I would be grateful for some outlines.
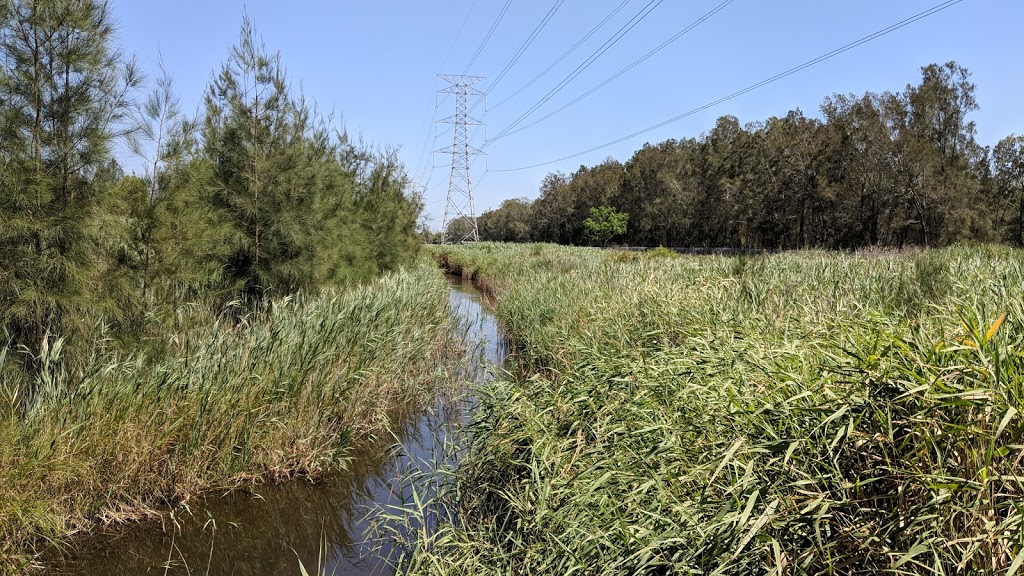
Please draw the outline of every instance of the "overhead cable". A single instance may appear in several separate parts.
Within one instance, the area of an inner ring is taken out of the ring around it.
[[[572,106],[618,78],[697,27],[725,8],[736,0],[725,0],[695,21],[644,55],[605,80],[564,105],[548,114],[514,130],[504,132],[503,135],[496,137],[489,142],[518,133],[540,123]]]
[[[948,0],[933,7],[848,44],[738,91],[651,126],[592,148],[556,159],[527,166],[507,169],[492,169],[491,172],[509,172],[537,168],[557,163],[593,152],[617,144],[663,127],[775,82],[810,67],[839,55],[953,6],[965,0]]]
[[[600,47],[572,72],[529,109],[521,115],[498,134],[495,139],[500,138],[508,131],[514,128],[532,114],[590,66],[660,5],[665,0],[651,0],[647,4]]]
[[[544,70],[524,85],[496,104],[490,106],[490,111],[507,102],[531,86],[544,76],[560,63],[603,27],[608,22],[624,8],[631,0],[623,0],[612,12],[607,15],[583,37],[579,40]]]
[[[518,61],[529,47],[536,39],[565,1],[566,0],[556,0],[554,4],[549,10],[542,20],[535,28],[525,42],[517,51],[503,69],[491,83],[486,91],[489,94],[494,88],[506,75],[510,70]]]
[[[506,14],[513,0],[507,0],[490,28],[468,64],[462,74],[466,75],[478,59],[484,48],[492,37],[495,31]]]

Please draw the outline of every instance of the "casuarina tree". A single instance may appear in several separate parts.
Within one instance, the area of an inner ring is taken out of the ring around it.
[[[211,203],[225,218],[229,230],[225,258],[222,263],[225,296],[253,303],[267,302],[274,295],[285,295],[311,285],[314,280],[314,249],[312,233],[318,173],[332,153],[327,137],[315,124],[311,111],[304,101],[292,97],[279,55],[268,53],[258,41],[251,20],[244,18],[239,42],[208,89],[203,137],[206,154],[213,166]]]
[[[36,362],[48,339],[59,337],[73,340],[74,327],[81,313],[104,305],[100,290],[90,290],[93,263],[87,235],[89,221],[103,188],[96,183],[97,174],[112,158],[112,143],[124,126],[130,103],[129,94],[140,78],[135,65],[113,46],[115,28],[110,3],[96,0],[7,0],[0,9],[0,192],[0,321],[10,338],[25,353],[26,363]]]

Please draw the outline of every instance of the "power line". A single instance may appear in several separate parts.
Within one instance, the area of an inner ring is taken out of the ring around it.
[[[556,0],[543,19],[536,27],[524,43],[513,56],[509,62],[490,85],[485,93],[489,94],[517,62],[529,47],[536,39],[562,5],[564,4],[565,0]]]
[[[673,123],[770,84],[871,41],[907,26],[959,3],[964,0],[948,0],[908,18],[790,69],[738,91],[659,123],[606,143],[580,152],[549,161],[528,166],[508,169],[495,169],[490,172],[511,172],[541,167],[577,157],[614,145]]]
[[[565,0],[556,0],[555,4],[551,7],[544,17],[531,33],[525,42],[516,52],[484,93],[485,96],[490,93],[522,56],[529,47],[536,39],[553,17],[560,7],[564,4]],[[531,84],[560,62],[598,30],[624,7],[631,0],[624,0],[613,12],[606,17],[582,39],[578,42],[543,72],[530,82]],[[490,172],[487,168],[473,186],[478,187],[486,178]],[[470,108],[470,112],[479,105],[480,99]],[[478,125],[473,135],[479,130],[482,125]],[[524,87],[518,91],[523,91]]]
[[[647,4],[600,47],[572,72],[535,104],[500,132],[494,139],[502,137],[505,133],[512,129],[532,114],[590,66],[620,40],[660,5],[665,0],[651,0]],[[489,144],[485,142],[483,148]]]
[[[471,164],[471,168],[474,174],[477,174],[477,178],[474,184],[474,188],[478,187],[480,183],[484,180],[489,172],[489,167],[487,163],[485,154],[475,157]],[[483,170],[479,171],[479,166],[482,161],[483,163]]]
[[[725,8],[736,0],[725,0],[695,21],[644,55],[599,84],[552,112],[526,125],[511,131],[507,131],[491,140],[490,142],[518,133],[538,124],[570,107],[618,78],[697,27]]]
[[[429,147],[431,134],[434,133],[435,145],[437,140],[436,123],[436,116],[440,106],[444,101],[435,97],[435,106],[431,114],[430,125],[428,126],[421,152],[416,164],[416,173],[417,179],[426,168],[424,161],[428,147]],[[447,95],[443,98],[447,99]]]
[[[429,187],[435,172],[438,168],[443,168],[450,167],[450,165],[446,165],[438,166],[432,163],[424,165],[424,172],[429,164],[430,170],[427,174],[426,180],[423,186],[428,189]],[[454,132],[454,126],[440,131],[434,131],[434,139],[433,146],[436,147],[438,140],[442,137],[450,133]],[[442,103],[447,100],[447,94],[443,100],[442,98]]]
[[[462,23],[442,64],[440,68],[444,68],[451,56],[458,41],[462,34],[474,8],[479,0],[474,0],[469,9]]]
[[[523,44],[510,59],[494,81],[489,85],[488,89],[484,91],[484,98],[476,100],[469,110],[470,114],[479,106],[481,102],[486,102],[486,97],[505,76],[520,58],[526,50],[536,39],[539,34],[566,0],[556,0],[556,2]]]
[[[438,137],[436,133],[436,115],[439,108],[446,100],[448,95],[439,101],[435,96],[435,106],[432,112],[421,152],[416,164],[416,179],[427,169],[424,160],[429,145],[431,133],[435,133],[435,146]],[[452,42],[448,52],[440,67],[442,68],[446,65],[452,54],[478,1],[474,0],[466,14],[460,27]]]
[[[475,185],[475,187],[479,187],[486,178],[489,173],[490,175],[490,170],[485,170],[484,172],[477,181]]]
[[[544,70],[524,85],[508,96],[489,108],[492,110],[500,106],[530,87],[554,68],[591,37],[624,8],[631,0],[624,0],[619,5],[584,36]]]
[[[465,76],[474,64],[491,38],[510,7],[512,0],[507,0],[487,33],[463,72]]]

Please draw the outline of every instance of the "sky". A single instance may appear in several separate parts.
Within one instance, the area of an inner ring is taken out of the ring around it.
[[[896,91],[919,82],[921,66],[954,60],[971,71],[980,110],[972,115],[980,144],[993,145],[1008,134],[1024,134],[1024,67],[1019,36],[1024,17],[1022,0],[962,0],[941,11],[794,74],[651,131],[578,156],[574,155],[695,110],[941,4],[943,0],[731,0],[386,0],[364,1],[340,0],[179,0],[172,2],[113,0],[121,44],[155,78],[159,56],[172,77],[184,111],[195,113],[213,72],[219,69],[236,40],[244,12],[248,14],[269,51],[278,52],[294,86],[350,133],[380,148],[394,148],[418,186],[425,190],[427,224],[438,230],[443,219],[452,157],[432,152],[452,144],[451,126],[434,123],[454,114],[454,99],[438,93],[447,85],[437,75],[467,73],[485,78],[476,85],[487,97],[470,100],[473,116],[484,124],[470,130],[471,144],[487,153],[474,159],[471,169],[478,215],[510,198],[535,198],[544,175],[557,171],[568,173],[611,157],[625,162],[644,143],[699,136],[712,128],[717,118],[729,114],[746,124],[797,109],[817,118],[821,101],[830,94]],[[598,86],[687,28],[685,33],[589,95],[556,114],[513,134],[497,137],[525,112],[540,104],[518,127],[530,124]],[[601,27],[556,65],[557,60],[604,21]]]

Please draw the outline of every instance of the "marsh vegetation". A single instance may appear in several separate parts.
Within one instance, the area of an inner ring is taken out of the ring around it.
[[[1014,573],[1024,562],[1021,525],[1022,365],[1024,257],[1018,250],[986,246],[924,251],[835,253],[803,252],[769,256],[703,257],[630,253],[550,246],[488,244],[435,250],[442,266],[474,278],[496,297],[497,313],[517,348],[507,377],[484,390],[459,473],[437,505],[454,508],[457,520],[419,542],[408,573],[457,574],[649,574]]]
[[[0,3],[0,572],[21,573],[41,549],[102,523],[137,519],[181,503],[206,490],[344,469],[354,448],[369,439],[392,438],[393,414],[430,400],[451,361],[460,356],[453,345],[446,284],[432,265],[416,265],[418,246],[414,228],[422,206],[394,153],[357,141],[293,87],[280,56],[263,46],[252,22],[244,17],[238,40],[212,78],[199,112],[183,114],[169,74],[155,69],[148,85],[139,63],[118,45],[115,9],[107,0],[14,0]],[[127,174],[117,149],[130,149],[136,173]]]

